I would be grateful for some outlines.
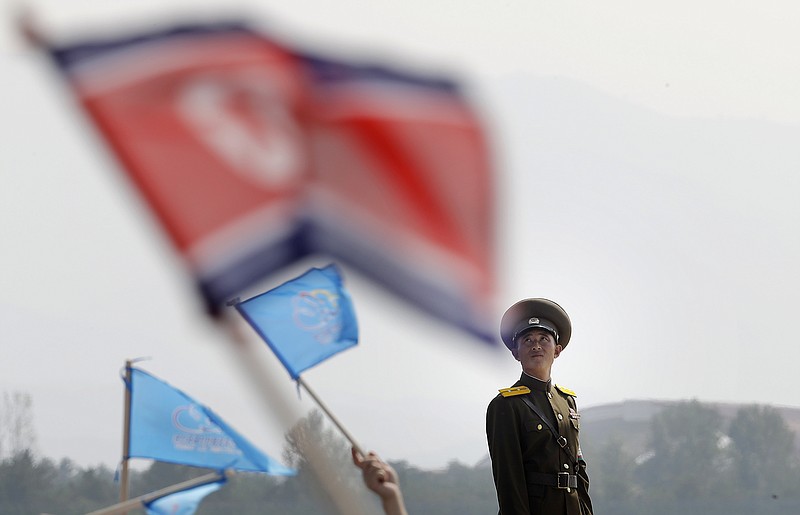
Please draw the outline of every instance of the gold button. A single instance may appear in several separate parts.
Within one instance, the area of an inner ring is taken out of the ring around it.
[[[563,420],[563,416],[559,413],[558,412],[557,416],[560,421]]]
[[[539,430],[541,430],[543,426],[540,424],[537,426],[538,431]]]
[[[568,487],[566,490],[567,493],[571,493],[571,488]]]
[[[565,469],[569,469],[569,465],[565,463],[563,466]]]

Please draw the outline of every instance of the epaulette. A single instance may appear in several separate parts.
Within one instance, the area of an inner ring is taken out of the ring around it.
[[[500,394],[504,397],[507,397],[519,395],[526,394],[530,393],[530,389],[525,386],[519,386],[515,387],[504,388],[499,390]]]
[[[577,394],[572,390],[565,387],[559,385],[555,385],[556,388],[560,391],[565,394],[573,397],[577,397]]]

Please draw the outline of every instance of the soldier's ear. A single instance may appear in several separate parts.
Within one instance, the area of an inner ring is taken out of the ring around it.
[[[554,358],[558,358],[563,348],[561,345],[556,345],[555,347],[554,354]]]
[[[515,348],[510,350],[515,360],[520,361],[517,348]]]

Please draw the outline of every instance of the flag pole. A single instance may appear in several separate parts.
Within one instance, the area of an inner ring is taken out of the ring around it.
[[[88,513],[87,515],[108,515],[123,514],[132,509],[138,508],[150,502],[174,493],[194,487],[212,483],[232,476],[233,472],[229,470],[222,472],[214,472],[161,489],[105,508]]]
[[[128,459],[130,443],[130,418],[131,402],[132,360],[128,359],[125,364],[124,397],[124,416],[123,439],[121,470],[120,481],[120,503],[124,502],[128,499],[129,493],[129,474]]]
[[[297,410],[278,394],[279,388],[275,386],[273,378],[264,372],[258,364],[259,358],[251,342],[242,330],[241,319],[225,315],[222,324],[230,336],[230,350],[260,395],[263,402],[262,409],[267,413],[286,423],[293,419]],[[330,497],[340,515],[366,515],[365,506],[358,493],[336,479],[342,474],[334,465],[324,450],[314,438],[300,442],[302,452],[305,456],[313,477]]]
[[[352,435],[343,425],[339,420],[328,408],[305,381],[302,377],[298,375],[297,381],[299,385],[303,387],[312,398],[351,444],[360,455],[365,455],[361,447]]]

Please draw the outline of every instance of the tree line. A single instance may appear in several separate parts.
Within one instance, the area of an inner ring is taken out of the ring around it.
[[[621,439],[611,439],[595,451],[591,457],[592,497],[604,513],[668,515],[679,513],[684,515],[800,513],[800,466],[794,433],[778,411],[771,406],[751,405],[740,407],[728,423],[713,406],[693,400],[679,403],[666,408],[651,419],[647,451],[637,456],[629,455]]]
[[[728,423],[713,406],[689,400],[666,408],[650,420],[647,451],[633,456],[620,439],[612,439],[586,452],[591,480],[591,493],[597,514],[624,515],[688,515],[800,513],[800,468],[794,433],[777,410],[768,406],[743,406]],[[337,480],[363,493],[363,501],[380,513],[378,502],[362,487],[359,474],[350,461],[348,443],[328,426],[319,412],[312,412],[286,434],[283,461],[299,471],[296,477],[281,478],[249,473],[235,475],[222,489],[209,495],[200,506],[197,515],[236,514],[334,514],[333,504],[318,486],[301,451],[303,438],[315,438],[337,465]],[[7,515],[55,514],[62,515],[87,513],[118,502],[119,488],[113,471],[103,466],[80,468],[67,458],[58,462],[37,456],[32,448],[17,448],[0,456],[0,513]],[[442,470],[422,470],[404,461],[394,462],[410,514],[465,515],[498,513],[490,467],[470,466],[454,461]],[[131,496],[141,495],[209,472],[201,469],[153,461],[147,469],[131,473]]]

